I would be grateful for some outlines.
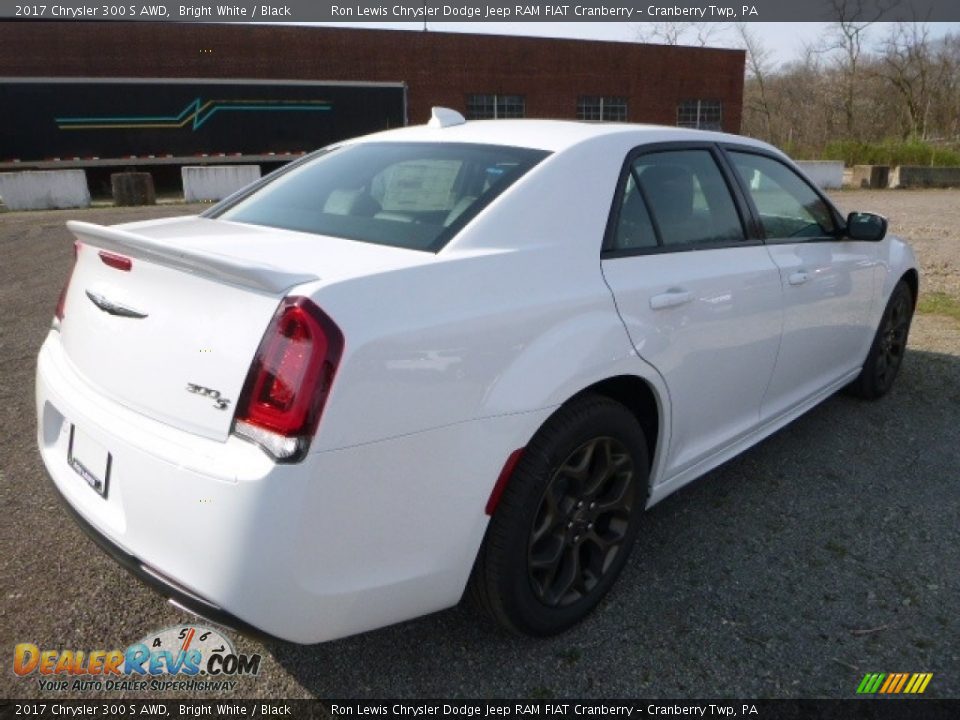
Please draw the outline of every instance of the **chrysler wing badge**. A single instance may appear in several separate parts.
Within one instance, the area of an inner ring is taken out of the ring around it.
[[[86,295],[99,309],[109,314],[117,316],[139,319],[146,318],[148,315],[129,307],[112,301],[99,294],[87,290]]]

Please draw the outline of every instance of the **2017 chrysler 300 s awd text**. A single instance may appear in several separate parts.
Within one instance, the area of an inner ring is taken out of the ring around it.
[[[77,257],[39,356],[36,393],[39,448],[50,477],[81,525],[120,561],[186,608],[232,625],[303,643],[334,639],[452,606],[467,592],[495,619],[511,630],[538,635],[556,633],[585,617],[609,589],[627,560],[644,509],[773,432],[844,386],[869,399],[888,392],[903,358],[919,282],[913,254],[877,214],[839,212],[782,152],[739,136],[675,128],[533,120],[466,122],[453,111],[437,108],[430,123],[352,140],[316,152],[198,215],[107,227],[70,221]]]

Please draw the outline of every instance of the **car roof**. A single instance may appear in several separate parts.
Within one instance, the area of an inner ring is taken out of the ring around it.
[[[355,142],[387,141],[396,142],[455,142],[506,145],[559,152],[589,140],[603,136],[632,135],[631,141],[636,145],[675,141],[704,142],[727,142],[767,149],[775,149],[767,144],[747,137],[726,133],[648,124],[529,119],[478,120],[442,127],[423,125],[394,129],[356,139]]]

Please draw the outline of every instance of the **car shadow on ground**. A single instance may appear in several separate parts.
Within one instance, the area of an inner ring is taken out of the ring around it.
[[[960,420],[960,356],[912,350],[892,393],[872,404],[839,393],[766,440],[651,509],[627,567],[609,596],[588,620],[560,636],[546,639],[515,638],[494,628],[464,603],[454,609],[358,636],[314,646],[273,643],[267,649],[304,689],[319,697],[716,697],[851,696],[863,672],[883,667],[931,668],[942,673],[938,696],[950,697],[960,666],[954,649],[960,645],[960,627],[947,607],[960,597],[956,470],[960,465],[956,428]]]

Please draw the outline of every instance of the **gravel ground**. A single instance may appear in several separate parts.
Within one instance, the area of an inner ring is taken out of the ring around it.
[[[843,191],[834,194],[834,199],[845,211],[862,210],[881,213],[888,218],[893,232],[910,239],[920,262],[922,291],[930,292],[935,291],[945,292],[960,302],[960,190],[944,189],[945,190]]]
[[[240,681],[234,697],[684,697],[850,697],[865,672],[934,672],[927,696],[960,698],[960,514],[958,426],[960,419],[960,322],[929,314],[916,319],[909,353],[894,391],[883,401],[869,404],[839,395],[654,508],[622,578],[596,614],[565,635],[544,641],[508,637],[488,627],[465,606],[339,642],[309,647],[238,640],[239,649],[264,655],[260,676]],[[33,383],[36,357],[72,255],[63,222],[72,217],[106,224],[197,211],[187,206],[0,214],[0,364],[0,504],[7,520],[0,524],[0,636],[9,653],[14,643],[33,642],[44,648],[121,648],[152,630],[191,619],[133,580],[102,553],[70,522],[47,484],[34,443]],[[849,209],[876,209],[890,216],[895,230],[913,239],[923,267],[923,285],[960,295],[960,191],[874,192],[838,192],[838,202]],[[0,698],[45,696],[34,679],[18,679],[8,667],[0,675]]]

